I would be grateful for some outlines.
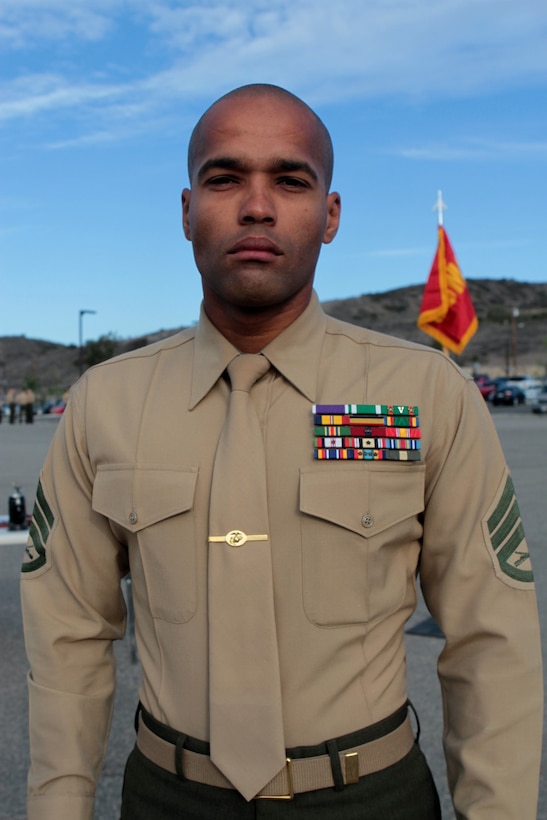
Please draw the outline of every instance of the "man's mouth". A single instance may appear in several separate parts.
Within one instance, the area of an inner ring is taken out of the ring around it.
[[[267,262],[278,256],[282,255],[282,252],[275,243],[265,237],[252,237],[248,236],[238,241],[229,249],[228,254],[236,257],[241,260],[253,260]]]

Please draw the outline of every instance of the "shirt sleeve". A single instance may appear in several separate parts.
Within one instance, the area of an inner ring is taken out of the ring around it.
[[[84,432],[84,413],[79,411],[80,395],[85,389],[80,382],[59,424],[40,476],[22,572],[21,591],[25,643],[30,666],[29,677],[30,769],[28,781],[28,820],[93,820],[95,788],[104,757],[111,721],[115,683],[113,640],[124,636],[126,611],[120,583],[127,570],[125,548],[114,536],[106,520],[92,510],[93,469],[88,456]]]
[[[440,419],[432,448],[429,470],[420,574],[425,601],[446,636],[446,642],[438,663],[444,710],[444,743],[449,783],[458,820],[536,820],[541,743],[543,697],[539,627],[531,564],[513,484],[487,406],[474,385],[468,382],[452,405],[439,403],[437,409]]]

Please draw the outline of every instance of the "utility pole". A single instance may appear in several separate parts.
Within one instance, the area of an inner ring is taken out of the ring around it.
[[[86,314],[96,314],[98,311],[85,309],[80,309],[79,314],[79,373],[81,377],[83,370],[83,341],[82,337],[83,333],[83,316]]]

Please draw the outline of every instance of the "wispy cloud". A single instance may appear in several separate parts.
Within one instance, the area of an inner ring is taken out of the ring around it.
[[[123,5],[117,0],[70,0],[70,4],[62,0],[4,0],[0,6],[0,42],[4,42],[4,47],[19,50],[33,48],[51,42],[58,42],[68,38],[73,38],[83,41],[97,41],[104,38],[113,27],[116,9]]]
[[[395,246],[389,247],[372,248],[368,250],[361,250],[348,254],[347,258],[357,259],[372,258],[380,260],[401,260],[414,258],[433,257],[435,249],[431,243],[426,245],[415,245],[400,247]],[[462,240],[458,241],[458,252],[473,254],[480,252],[495,252],[524,247],[529,242],[521,238],[490,238],[484,237],[477,241],[468,241]]]
[[[475,160],[479,162],[518,159],[534,159],[547,157],[547,141],[513,142],[493,141],[474,139],[470,139],[458,144],[454,143],[430,144],[419,146],[396,149],[393,153],[404,158],[425,161],[471,161]]]
[[[44,112],[69,108],[75,108],[99,102],[103,104],[126,96],[130,90],[128,86],[106,85],[87,83],[78,84],[68,83],[60,76],[45,74],[32,74],[19,78],[4,88],[4,98],[0,105],[0,121],[32,116]]]
[[[3,0],[0,6],[0,47],[11,54],[11,76],[0,89],[0,123],[44,115],[61,115],[67,120],[83,111],[95,112],[93,134],[128,134],[127,125],[140,117],[173,110],[173,101],[210,99],[228,88],[250,81],[269,81],[290,87],[314,104],[393,95],[426,101],[439,95],[470,95],[547,78],[547,5],[530,0],[439,0],[434,4],[427,0],[339,0],[335,6],[330,0],[278,0],[274,5],[261,0],[198,0],[181,3],[176,0],[30,0]],[[406,148],[406,156],[427,158],[453,152],[451,159],[488,149],[484,146],[461,145],[450,148]],[[102,51],[121,37],[122,25],[131,27],[130,42],[124,42],[124,66],[104,64]],[[39,58],[51,68],[45,73],[25,70]],[[78,129],[67,138],[78,142],[83,136]]]
[[[418,247],[394,248],[373,250],[366,252],[365,256],[380,258],[405,258],[421,256],[431,253],[431,246],[422,246]]]

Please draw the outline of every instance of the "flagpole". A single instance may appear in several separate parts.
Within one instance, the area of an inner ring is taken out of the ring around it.
[[[437,210],[438,214],[438,226],[443,228],[443,212],[447,207],[442,198],[442,192],[439,188],[437,196],[437,200],[433,210]],[[450,351],[446,345],[443,345],[442,348],[443,353],[450,359]]]

